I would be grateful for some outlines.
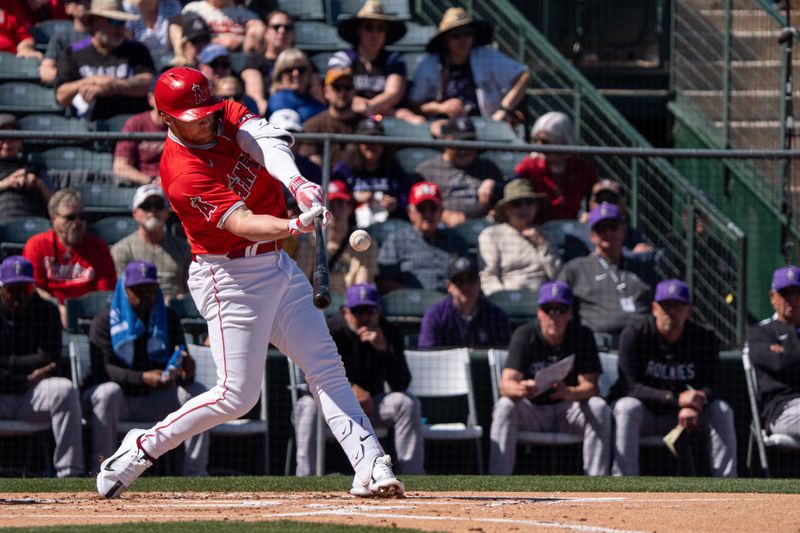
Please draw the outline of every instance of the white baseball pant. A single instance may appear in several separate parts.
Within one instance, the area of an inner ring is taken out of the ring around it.
[[[248,412],[258,400],[270,342],[295,362],[304,372],[311,391],[318,396],[323,416],[351,463],[359,480],[365,484],[370,480],[373,460],[384,453],[365,414],[356,400],[347,379],[341,359],[330,335],[322,312],[312,306],[312,286],[293,260],[281,251],[232,260],[220,255],[199,256],[190,266],[188,286],[199,311],[208,322],[210,344],[218,374],[217,385],[205,393],[193,398],[147,431],[140,441],[141,449],[156,459],[188,438],[226,421],[238,418]]]

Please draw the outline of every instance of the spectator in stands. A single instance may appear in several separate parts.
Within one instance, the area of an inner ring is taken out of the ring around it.
[[[123,5],[126,12],[136,15],[137,19],[126,23],[126,28],[131,38],[145,45],[153,56],[160,55],[172,56],[181,48],[182,28],[181,3],[177,0],[125,0]]]
[[[283,109],[275,112],[269,116],[269,123],[292,133],[305,131],[304,130],[299,113],[291,109]],[[320,166],[305,156],[299,154],[299,143],[295,143],[292,147],[296,164],[302,176],[316,183],[322,183]],[[294,202],[293,196],[285,189],[289,199]]]
[[[800,374],[797,369],[800,365],[800,276],[800,268],[793,265],[787,265],[774,270],[769,296],[771,304],[775,312],[773,316],[748,329],[746,347],[755,371],[760,399],[762,424],[769,433],[788,434],[800,439],[800,425],[797,420],[800,415]]]
[[[274,65],[280,53],[294,45],[294,39],[295,19],[287,13],[278,9],[269,13],[266,18],[265,49],[263,54],[255,52],[248,56],[241,73],[247,95],[254,99],[258,103],[259,114],[266,114]]]
[[[246,53],[258,51],[265,29],[264,25],[253,12],[239,5],[233,0],[196,0],[185,5],[182,11],[183,16],[192,13],[201,16],[208,25],[212,33],[212,43],[224,45],[232,52],[241,50]]]
[[[376,143],[351,143],[344,149],[343,160],[333,165],[332,178],[344,181],[353,194],[357,206],[355,210],[356,222],[357,227],[366,227],[375,222],[382,222],[389,218],[406,218],[406,208],[410,183],[395,156],[393,147]],[[372,136],[384,136],[384,131],[379,116],[362,119],[357,125],[354,134]]]
[[[21,139],[0,139],[0,223],[23,217],[47,217],[47,203],[50,197],[52,186],[47,179],[45,172],[41,169],[27,162],[22,151],[23,144]],[[20,128],[15,116],[10,114],[0,114],[0,130],[19,130]]]
[[[304,123],[304,129],[306,133],[319,133],[352,134],[358,123],[363,117],[353,111],[352,106],[354,91],[352,70],[332,68],[326,72],[324,88],[324,96],[328,103],[327,108]],[[322,143],[311,143],[307,142],[300,145],[299,153],[308,157],[318,165],[322,166]],[[332,142],[330,146],[330,164],[334,165],[342,159],[346,143]],[[277,95],[273,95],[269,105],[271,109]]]
[[[55,13],[57,18],[67,18],[63,6],[59,3],[40,0],[17,0],[3,2],[0,6],[0,52],[6,52],[10,54],[14,54],[18,57],[31,57],[37,59],[42,59],[42,53],[37,50],[31,29],[40,20],[36,13],[41,9],[47,9],[48,18]]]
[[[276,110],[289,108],[298,112],[305,127],[305,122],[314,116],[325,111],[325,105],[313,96],[313,80],[316,75],[306,54],[296,48],[289,48],[280,54],[275,63],[270,91],[271,95],[267,110],[267,116],[271,116]]]
[[[229,50],[225,46],[216,44],[210,44],[203,49],[198,57],[199,63],[198,69],[208,78],[212,86],[218,82],[223,77],[230,76],[234,74]]]
[[[501,171],[490,161],[478,157],[476,149],[446,147],[442,155],[424,161],[415,169],[419,180],[433,182],[437,184],[442,192],[444,210],[442,214],[442,221],[448,226],[453,227],[469,219],[485,218],[497,199],[495,195],[501,192],[497,182],[501,177]],[[475,126],[468,117],[459,117],[447,121],[442,125],[441,132],[443,139],[462,141],[475,139]]]
[[[188,13],[181,16],[183,20],[182,27],[182,36],[180,44],[180,48],[173,60],[173,64],[178,65],[183,65],[197,68],[199,64],[199,56],[203,49],[211,43],[211,33],[207,24],[203,18],[196,14],[192,13]]]
[[[557,250],[553,249],[547,238],[534,222],[538,209],[546,195],[535,192],[529,181],[521,179],[514,179],[505,186],[503,198],[495,206],[495,218],[498,223],[484,229],[479,236],[479,252],[484,264],[481,274],[481,288],[486,295],[502,290],[516,290],[520,289],[537,290],[541,284],[554,278],[561,265]]]
[[[339,21],[337,26],[339,37],[352,44],[354,48],[337,52],[329,61],[328,68],[341,68],[353,70],[356,94],[353,101],[354,112],[364,115],[394,115],[401,119],[420,124],[425,123],[425,118],[401,106],[407,89],[407,79],[406,66],[399,52],[387,52],[385,47],[394,43],[403,37],[406,32],[405,23],[385,14],[383,4],[378,0],[367,0],[356,15]]]
[[[127,265],[137,259],[143,259],[156,265],[159,285],[167,301],[173,298],[181,298],[188,294],[187,280],[191,256],[186,240],[175,237],[166,227],[169,210],[165,196],[160,186],[155,184],[139,186],[134,196],[132,206],[132,216],[139,226],[136,231],[114,244],[110,249],[118,277]]]
[[[566,264],[558,275],[558,280],[567,283],[573,290],[581,323],[591,329],[595,334],[601,349],[615,349],[618,336],[624,327],[646,316],[650,308],[653,288],[656,282],[656,275],[651,262],[638,261],[635,256],[625,256],[622,252],[622,243],[625,233],[625,222],[619,207],[609,203],[602,203],[590,212],[589,223],[594,251],[591,255],[573,259]]]
[[[61,359],[62,347],[61,324],[57,307],[39,298],[35,290],[32,264],[22,256],[9,256],[0,265],[0,326],[3,330],[0,345],[0,418],[33,422],[50,422],[55,442],[53,461],[58,477],[84,476],[81,415],[79,396],[69,379],[58,376],[57,366]]]
[[[64,5],[66,13],[73,18],[73,26],[63,31],[56,31],[49,39],[46,51],[39,68],[40,81],[46,85],[52,85],[57,75],[57,62],[61,53],[75,42],[90,36],[89,31],[89,16],[88,12],[89,0],[65,0]]]
[[[612,415],[610,407],[598,394],[598,378],[602,368],[591,330],[573,321],[572,294],[568,285],[560,282],[549,282],[542,285],[538,299],[537,318],[516,330],[512,336],[507,360],[503,369],[499,386],[500,398],[493,409],[490,435],[491,443],[489,472],[494,475],[513,475],[519,430],[543,432],[565,432],[583,436],[583,468],[586,475],[596,476],[609,474],[612,451]],[[569,356],[575,359],[565,379],[549,383],[536,381],[536,374],[542,369]]]
[[[159,166],[164,145],[164,140],[150,141],[127,139],[117,141],[114,153],[113,168],[114,174],[128,184],[142,185],[160,181],[159,174]],[[131,133],[166,133],[167,127],[163,122],[155,105],[154,93],[155,79],[147,92],[147,98],[150,105],[150,110],[139,113],[128,119],[122,128],[122,132]]]
[[[219,78],[214,85],[214,90],[217,96],[222,99],[232,100],[238,102],[247,107],[250,112],[257,115],[258,111],[256,102],[244,93],[244,87],[241,79],[234,75],[230,75]]]
[[[593,185],[597,180],[596,170],[589,161],[580,156],[532,152],[519,163],[515,169],[516,176],[530,180],[536,190],[548,194],[548,200],[536,221],[540,223],[556,219],[576,219],[583,202],[590,192]],[[535,122],[531,134],[531,142],[535,144],[574,145],[578,144],[574,134],[574,126],[566,114],[558,112],[550,112],[543,115]]]
[[[65,188],[54,193],[48,203],[48,210],[53,228],[47,231],[33,236],[27,241],[22,254],[32,263],[38,292],[44,298],[58,303],[63,325],[66,327],[66,311],[64,300],[71,297],[79,297],[96,290],[113,290],[116,280],[116,274],[113,261],[106,243],[98,237],[86,232],[86,222],[81,195],[73,189]]]
[[[373,426],[394,428],[395,459],[399,472],[405,474],[424,474],[424,445],[419,401],[406,393],[411,377],[404,355],[403,339],[398,329],[381,317],[378,290],[372,284],[357,284],[349,288],[340,315],[332,317],[329,321],[331,335],[341,356],[347,376],[356,397]],[[297,444],[297,476],[312,476],[316,469],[317,404],[309,394],[299,398],[293,417]],[[386,384],[391,392],[386,393]]]
[[[410,191],[408,211],[412,227],[403,227],[396,231],[387,235],[380,248],[378,259],[379,276],[377,282],[383,293],[399,288],[419,288],[442,291],[446,290],[446,285],[448,266],[454,256],[466,255],[467,245],[459,235],[450,230],[438,228],[442,211],[442,198],[438,185],[430,182],[420,182],[413,185]]]
[[[672,279],[660,282],[657,286],[651,314],[647,319],[628,326],[622,332],[619,347],[619,379],[613,395],[622,397],[615,402],[613,411],[616,422],[615,456],[613,470],[613,475],[639,475],[639,437],[649,435],[664,435],[678,424],[687,432],[703,431],[709,435],[709,451],[712,476],[737,477],[736,440],[733,411],[725,401],[714,397],[719,359],[719,342],[714,332],[690,319],[693,307],[689,288],[683,281]]]
[[[359,284],[373,283],[377,269],[377,247],[373,246],[362,252],[355,251],[349,244],[349,236],[354,228],[349,224],[352,218],[354,206],[353,198],[344,182],[334,179],[328,186],[328,204],[333,217],[326,230],[326,244],[330,278],[330,292],[344,295],[348,287]],[[296,257],[297,265],[311,278],[315,265],[316,236],[310,234],[300,239]]]
[[[506,347],[510,338],[511,330],[506,313],[481,295],[480,280],[476,261],[466,256],[460,256],[451,262],[448,271],[448,278],[446,282],[448,297],[428,308],[422,319],[418,344],[419,348],[467,347],[472,349]]]
[[[178,316],[164,304],[164,299],[158,284],[158,276],[156,266],[142,259],[128,263],[118,281],[111,301],[92,320],[89,335],[92,371],[83,393],[84,403],[90,405],[90,426],[92,430],[92,468],[97,469],[104,458],[110,457],[117,444],[117,424],[121,421],[149,421],[161,419],[194,397],[206,391],[203,385],[194,381],[196,363],[185,347],[184,333]],[[207,476],[209,433],[201,433],[185,441],[184,476]],[[181,349],[181,360],[175,373],[165,372],[173,355],[177,349]]]
[[[124,111],[137,113],[148,109],[146,94],[153,78],[154,64],[146,47],[140,43],[125,39],[124,23],[136,17],[122,11],[121,0],[93,0],[89,12],[91,37],[74,43],[62,53],[58,60],[56,87],[56,100],[59,105],[71,108],[77,117],[93,120],[109,118]]]
[[[439,24],[437,33],[431,38],[426,48],[428,54],[421,62],[414,76],[414,84],[409,97],[411,101],[427,118],[454,118],[464,116],[481,116],[498,121],[509,121],[518,120],[517,110],[530,80],[526,67],[505,55],[486,46],[491,40],[492,28],[488,23],[472,19],[464,8],[457,7],[446,10]]]

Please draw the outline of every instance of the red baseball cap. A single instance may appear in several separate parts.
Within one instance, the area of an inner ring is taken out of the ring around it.
[[[409,198],[409,204],[415,206],[420,204],[421,202],[429,200],[435,202],[438,206],[442,203],[440,190],[437,184],[430,182],[420,182],[413,185],[410,191]]]
[[[334,180],[329,183],[328,188],[328,193],[327,195],[329,200],[334,200],[339,199],[344,200],[349,202],[353,199],[351,194],[349,192],[347,186],[344,181],[340,180]]]

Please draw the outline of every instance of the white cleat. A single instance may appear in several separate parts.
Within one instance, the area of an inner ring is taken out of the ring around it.
[[[396,478],[391,468],[391,460],[389,455],[378,456],[374,461],[370,480],[368,484],[364,485],[359,481],[357,476],[354,478],[350,494],[363,498],[374,497],[386,498],[403,496],[404,492],[404,484]]]
[[[138,447],[138,440],[146,431],[141,429],[133,429],[127,433],[118,449],[113,456],[103,461],[100,471],[97,476],[97,488],[100,495],[110,499],[119,497],[143,472],[153,464],[144,452]]]

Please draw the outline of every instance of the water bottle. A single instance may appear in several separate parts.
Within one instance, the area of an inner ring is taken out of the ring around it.
[[[179,374],[182,363],[182,354],[185,349],[185,345],[180,345],[175,350],[171,356],[162,374],[161,379],[162,382],[167,382],[174,379]]]

